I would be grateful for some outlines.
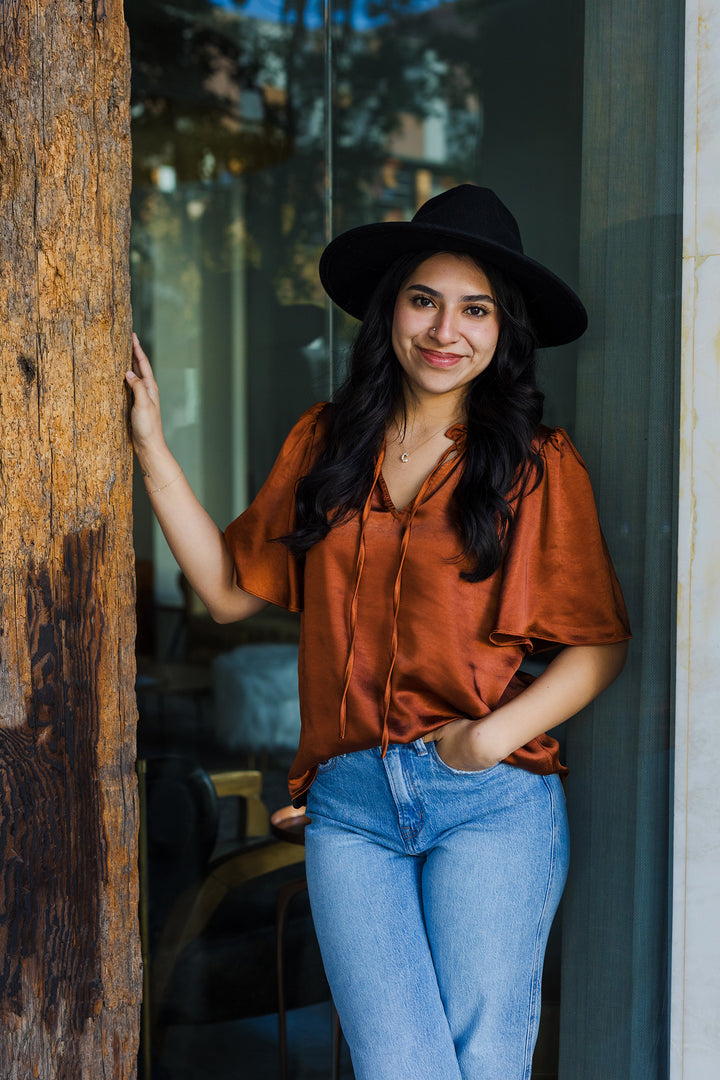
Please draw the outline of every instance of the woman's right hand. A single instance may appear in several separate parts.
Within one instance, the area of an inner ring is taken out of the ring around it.
[[[133,332],[133,367],[126,372],[125,378],[133,393],[133,404],[131,412],[131,426],[133,443],[137,453],[164,446],[158,387],[148,358],[141,346],[137,335]]]

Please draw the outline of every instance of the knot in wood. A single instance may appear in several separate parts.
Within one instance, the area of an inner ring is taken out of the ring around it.
[[[27,357],[23,356],[19,356],[17,360],[18,367],[25,381],[26,385],[32,384],[35,379],[37,369],[34,361]]]

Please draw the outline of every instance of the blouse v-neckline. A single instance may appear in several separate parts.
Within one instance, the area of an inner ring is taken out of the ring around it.
[[[380,500],[384,508],[390,512],[395,519],[401,520],[408,514],[413,512],[418,501],[430,497],[441,481],[439,475],[446,465],[455,466],[460,459],[466,429],[464,425],[455,422],[444,433],[445,437],[451,440],[452,445],[446,448],[436,463],[424,479],[414,497],[403,507],[398,507],[393,500],[381,468],[377,478],[377,486]],[[384,464],[387,448],[387,443],[385,443],[381,452]]]

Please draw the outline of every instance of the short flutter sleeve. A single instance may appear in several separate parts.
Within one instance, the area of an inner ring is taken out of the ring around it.
[[[317,448],[321,417],[326,406],[321,402],[305,412],[290,432],[266,481],[247,510],[226,527],[225,538],[235,564],[238,585],[245,591],[291,611],[298,612],[303,610],[303,566],[277,538],[293,532],[295,516],[295,491],[298,480],[308,472]]]
[[[524,644],[529,651],[563,645],[609,644],[631,637],[624,601],[599,524],[587,468],[564,430],[545,431],[540,450],[544,465],[544,476],[536,488],[519,495],[508,549],[504,561],[496,624],[490,638],[497,645]]]

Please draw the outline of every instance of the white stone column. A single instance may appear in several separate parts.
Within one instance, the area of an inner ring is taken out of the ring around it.
[[[682,388],[679,515],[677,676],[671,1015],[671,1080],[717,1080],[720,1059],[720,0],[688,0],[686,12]]]

